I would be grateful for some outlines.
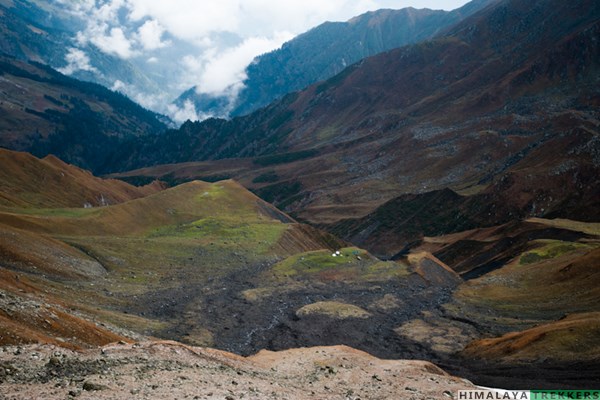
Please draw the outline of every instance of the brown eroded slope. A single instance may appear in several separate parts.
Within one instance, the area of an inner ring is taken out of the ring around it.
[[[0,163],[2,167],[0,171],[0,207],[33,208],[61,208],[72,207],[77,208],[115,204],[156,193],[164,188],[157,182],[143,187],[136,187],[117,180],[107,180],[94,177],[90,172],[86,171],[65,163],[53,156],[48,156],[43,159],[39,159],[28,153],[16,152],[0,148]]]
[[[490,332],[495,335],[513,330],[522,330],[538,323],[554,321],[567,314],[598,311],[600,275],[600,232],[598,224],[561,219],[550,220],[536,218],[521,222],[514,222],[488,228],[483,228],[436,237],[426,237],[423,244],[413,251],[429,251],[460,274],[466,280],[453,294],[453,300],[445,308],[453,317],[470,319],[485,332]]]
[[[564,314],[598,311],[598,301],[600,297],[600,270],[598,269],[600,257],[600,241],[583,240],[571,242],[545,239],[533,240],[526,249],[505,265],[476,279],[471,280],[462,285],[454,295],[453,312],[462,313],[468,310],[470,317],[498,332],[511,327],[525,327],[529,324],[560,319]],[[460,312],[454,307],[460,307]]]
[[[20,345],[28,343],[45,343],[73,349],[88,348],[107,344],[119,340],[129,340],[124,337],[105,327],[100,326],[85,317],[73,312],[66,302],[49,294],[47,288],[41,287],[22,274],[16,274],[12,271],[0,267],[0,346],[15,345]]]
[[[558,363],[562,362],[571,363],[575,360],[583,362],[600,362],[600,344],[597,338],[600,336],[600,312],[570,314],[557,321],[544,324],[519,332],[512,332],[497,338],[478,340],[470,343],[461,353],[463,357],[471,359],[483,359],[494,362],[527,364],[541,361]]]
[[[528,388],[532,386],[554,388],[559,386],[566,389],[594,389],[600,382],[600,348],[598,340],[600,333],[600,316],[598,312],[570,314],[556,321],[547,321],[521,331],[513,331],[505,334],[500,337],[480,339],[472,342],[456,357],[470,367],[466,369],[452,371],[471,378],[476,376],[481,385],[496,387]]]

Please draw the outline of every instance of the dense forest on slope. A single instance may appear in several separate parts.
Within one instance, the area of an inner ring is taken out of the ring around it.
[[[0,107],[5,117],[0,121],[0,145],[7,148],[28,151],[40,156],[53,154],[68,162],[99,172],[111,170],[117,162],[113,157],[114,150],[122,145],[126,140],[135,137],[155,135],[166,131],[166,124],[160,120],[164,118],[143,108],[120,93],[111,91],[98,84],[81,81],[64,75],[45,65],[34,62],[27,63],[3,55],[0,59],[0,69],[2,96]]]

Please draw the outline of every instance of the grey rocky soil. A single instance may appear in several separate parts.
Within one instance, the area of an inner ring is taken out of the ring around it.
[[[216,350],[187,346],[176,342],[162,341],[130,344],[122,342],[91,350],[76,352],[49,345],[12,346],[0,349],[0,399],[186,399],[368,399],[446,399],[455,397],[459,389],[475,389],[469,381],[449,375],[431,363],[419,361],[382,360],[345,346],[304,348],[277,352],[261,351],[256,355],[246,358]]]

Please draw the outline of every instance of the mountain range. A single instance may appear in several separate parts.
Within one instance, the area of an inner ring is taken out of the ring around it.
[[[210,382],[210,371],[223,373],[229,383],[208,390],[233,392],[250,368],[262,393],[265,373],[283,387],[280,367],[322,394],[349,371],[370,360],[369,396],[381,395],[388,377],[379,360],[334,346],[343,344],[383,359],[424,359],[482,386],[512,388],[595,388],[600,382],[599,301],[600,223],[599,63],[600,6],[596,1],[496,0],[471,3],[455,14],[411,10],[369,13],[345,24],[329,24],[315,29],[336,31],[363,24],[378,27],[373,32],[388,38],[396,24],[411,27],[425,39],[359,60],[331,78],[313,83],[245,116],[184,123],[179,129],[168,128],[158,115],[101,86],[67,77],[40,62],[3,55],[0,59],[0,146],[0,232],[0,345],[9,350],[0,353],[0,394],[16,395],[29,384],[39,394],[51,384],[58,394],[113,390],[105,364],[121,371],[112,375],[122,383],[135,356],[142,387],[129,389],[152,396],[148,370],[161,376],[170,368],[192,374],[181,353],[219,362],[212,370],[199,360],[194,370],[202,381]],[[438,376],[426,389],[393,386],[394,396],[423,390],[436,399],[450,396],[437,382],[447,375],[428,363],[424,369]],[[78,355],[50,355],[41,343],[52,346],[51,353],[90,349]],[[314,34],[310,32],[287,45],[289,50]],[[240,397],[258,393],[238,386]],[[408,15],[415,18],[415,25],[400,24]],[[431,376],[419,369],[415,382]],[[263,58],[285,60],[277,51]],[[63,382],[75,370],[78,381]],[[239,356],[194,346],[213,347]],[[295,353],[301,360],[285,364]],[[330,73],[340,66],[332,60]]]
[[[333,77],[350,65],[367,57],[409,44],[425,40],[474,13],[488,4],[491,0],[477,0],[468,3],[462,7],[452,11],[406,8],[399,10],[379,10],[358,16],[346,22],[326,22],[296,37],[278,49],[258,57],[246,68],[246,78],[243,82],[243,87],[237,96],[213,96],[209,94],[197,94],[203,89],[194,87],[183,93],[175,102],[181,106],[186,101],[192,101],[198,111],[207,115],[233,117],[246,114],[266,106],[289,93],[304,89],[314,83]]]
[[[374,56],[352,66],[334,78],[312,86],[245,117],[189,123],[134,147],[141,150],[118,168],[126,170],[145,165],[224,159],[228,160],[156,167],[127,173],[122,176],[170,176],[178,179],[234,177],[257,193],[300,218],[318,224],[332,224],[348,218],[363,217],[391,199],[407,194],[421,195],[447,189],[467,196],[482,213],[497,207],[488,223],[504,222],[514,216],[562,216],[562,212],[593,219],[597,217],[589,206],[596,202],[598,161],[596,113],[598,57],[597,35],[599,9],[594,3],[583,1],[567,5],[548,1],[527,3],[504,1],[491,5],[435,39]]]

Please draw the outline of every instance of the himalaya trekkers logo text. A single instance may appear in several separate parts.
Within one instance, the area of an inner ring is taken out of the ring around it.
[[[527,391],[517,390],[506,390],[486,388],[481,390],[464,390],[458,391],[457,400],[600,400],[600,390],[531,390]]]

